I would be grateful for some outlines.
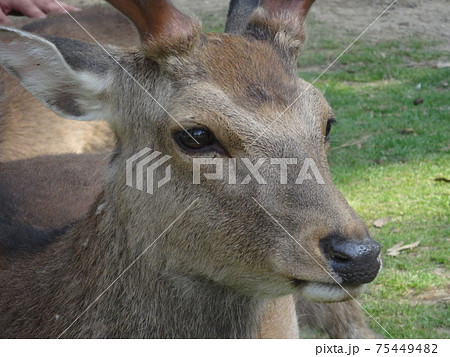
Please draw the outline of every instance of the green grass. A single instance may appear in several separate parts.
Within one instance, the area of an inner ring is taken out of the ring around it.
[[[433,180],[438,177],[450,177],[450,69],[436,69],[433,65],[439,61],[449,62],[449,54],[435,49],[438,43],[417,38],[410,40],[386,41],[360,40],[315,84],[324,94],[334,110],[338,121],[332,132],[329,160],[334,181],[350,203],[369,225],[372,236],[382,244],[383,269],[361,300],[368,312],[395,338],[450,338],[449,284],[450,224],[450,184]],[[358,34],[337,36],[326,24],[309,20],[309,41],[299,61],[299,76],[311,82],[348,46]],[[399,242],[411,243],[420,240],[420,245],[412,250],[402,252],[396,257],[386,256],[387,249]],[[211,16],[203,20],[208,30],[221,31],[224,20]],[[371,223],[376,219],[391,216],[393,220],[378,230]],[[381,335],[388,336],[375,322],[369,319],[371,327]],[[417,98],[422,98],[424,103],[417,105],[412,103]]]
[[[203,26],[204,32],[217,32],[221,33],[225,31],[226,13],[222,16],[213,14],[205,14],[207,15],[203,15],[201,21]]]
[[[450,184],[433,180],[438,177],[450,178],[450,76],[450,70],[433,68],[439,60],[449,61],[449,54],[435,49],[436,43],[418,39],[404,41],[358,42],[315,85],[322,91],[335,112],[339,124],[333,129],[329,159],[334,181],[350,203],[369,225],[372,236],[383,245],[383,270],[362,298],[363,306],[394,338],[450,338],[449,280],[450,228]],[[351,42],[352,38],[333,39],[334,34],[318,29],[318,24],[313,23],[312,37],[299,63],[299,75],[312,82]],[[399,242],[411,243],[420,240],[420,245],[412,250],[402,252],[396,257],[386,256],[387,249]],[[373,220],[390,216],[392,221],[379,229],[373,227]],[[374,321],[370,321],[371,327],[381,335],[387,335]],[[422,98],[424,103],[417,105],[412,104],[415,98]]]

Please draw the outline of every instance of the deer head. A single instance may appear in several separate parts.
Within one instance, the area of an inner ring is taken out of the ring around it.
[[[171,223],[178,213],[198,198],[191,211],[157,242],[148,258],[150,266],[177,276],[188,276],[206,280],[251,296],[279,296],[295,293],[312,300],[327,301],[345,300],[349,296],[336,283],[342,284],[351,294],[358,294],[364,284],[374,279],[380,267],[378,244],[370,238],[366,227],[332,183],[327,162],[328,137],[334,114],[319,91],[297,77],[296,62],[304,42],[304,20],[313,0],[263,0],[251,16],[241,35],[225,34],[203,34],[197,21],[179,12],[167,1],[130,1],[109,1],[128,16],[136,26],[141,38],[141,47],[132,49],[106,48],[65,39],[32,35],[22,31],[0,28],[0,64],[20,79],[24,87],[58,114],[69,119],[82,120],[107,119],[117,138],[117,144],[109,166],[101,213],[96,219],[99,229],[111,230],[120,224],[120,239],[127,242],[127,248],[140,252]],[[276,158],[313,162],[323,180],[306,179],[302,184],[295,184],[298,171],[287,168],[287,184],[280,184],[280,165],[261,165],[257,168],[267,184],[247,179],[249,166],[236,168],[236,185],[224,180],[202,180],[200,185],[192,185],[192,161],[199,158],[223,159],[225,172],[233,171],[234,158],[255,164],[258,160]],[[172,180],[151,195],[126,186],[126,160],[147,147],[171,156]]]

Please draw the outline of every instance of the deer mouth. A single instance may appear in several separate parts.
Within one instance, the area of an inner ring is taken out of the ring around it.
[[[319,302],[338,302],[352,299],[360,295],[365,290],[366,284],[356,285],[348,285],[344,284],[315,282],[296,279],[292,279],[292,284],[302,297],[309,300]]]

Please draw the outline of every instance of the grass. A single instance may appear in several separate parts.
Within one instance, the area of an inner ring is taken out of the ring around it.
[[[361,41],[349,50],[316,84],[334,109],[339,124],[333,129],[329,159],[334,182],[356,210],[369,225],[372,236],[383,245],[383,269],[362,299],[363,305],[394,338],[450,338],[449,280],[450,228],[450,183],[434,180],[439,177],[450,179],[450,87],[450,70],[433,68],[440,59],[448,62],[448,54],[435,49],[436,43],[417,38],[412,40],[394,41]],[[334,39],[335,34],[324,30],[323,24],[312,22],[310,41],[298,64],[301,78],[312,81],[351,43],[352,37]],[[388,248],[403,240],[406,244],[420,240],[420,245],[412,250],[401,252],[396,258],[386,255]],[[373,227],[373,220],[390,216],[393,220],[379,229]],[[375,322],[371,321],[371,327],[380,334],[387,336]],[[423,104],[413,105],[416,98],[423,98]]]
[[[434,180],[439,177],[450,179],[450,87],[450,69],[437,69],[432,66],[440,60],[449,62],[448,54],[436,49],[437,42],[416,38],[402,41],[359,41],[328,71],[316,83],[334,109],[338,123],[332,133],[329,160],[335,183],[351,204],[369,225],[372,236],[382,244],[383,269],[361,300],[368,312],[395,338],[450,338],[449,284],[450,224],[450,183]],[[311,82],[349,45],[358,34],[337,36],[322,23],[309,20],[310,36],[305,50],[299,61],[299,76]],[[399,242],[412,243],[420,240],[419,247],[403,252],[396,257],[387,256],[387,249]],[[223,20],[210,16],[203,20],[208,30],[223,31]],[[377,230],[372,223],[375,219],[391,217],[392,221]],[[371,328],[383,336],[389,337],[374,321],[370,321]],[[416,98],[424,99],[422,104],[413,105]]]

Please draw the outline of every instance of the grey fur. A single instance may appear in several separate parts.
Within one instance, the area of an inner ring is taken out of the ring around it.
[[[243,32],[252,13],[257,7],[259,3],[259,0],[231,0],[230,2],[225,29],[225,33],[238,34]]]

